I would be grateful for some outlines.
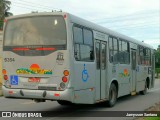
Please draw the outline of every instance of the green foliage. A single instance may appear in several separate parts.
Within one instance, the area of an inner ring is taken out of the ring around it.
[[[2,30],[3,26],[3,22],[4,21],[0,20],[0,30]]]
[[[156,73],[160,73],[160,68],[156,68],[155,71]]]
[[[160,117],[147,117],[143,120],[160,120]]]
[[[155,66],[156,68],[160,68],[160,47],[156,50],[155,55]],[[159,46],[160,46],[160,45],[159,44]]]
[[[11,2],[8,0],[0,0],[0,30],[2,30],[3,26],[3,21],[5,17],[8,17],[14,14],[11,13],[7,11],[11,10],[10,9]]]

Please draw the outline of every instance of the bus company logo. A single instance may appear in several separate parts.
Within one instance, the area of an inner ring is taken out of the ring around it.
[[[39,65],[37,64],[32,64],[29,69],[27,68],[20,68],[16,70],[16,73],[19,74],[52,74],[52,70],[40,69]]]
[[[119,77],[129,77],[131,75],[129,74],[127,69],[125,69],[124,68],[123,73],[119,73]]]
[[[64,56],[62,52],[58,52],[57,55],[57,57],[56,62],[60,65],[62,65],[64,61]]]

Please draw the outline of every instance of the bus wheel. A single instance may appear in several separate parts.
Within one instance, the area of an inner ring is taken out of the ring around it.
[[[143,91],[140,91],[141,94],[144,95],[147,93],[147,80],[145,83],[145,87]]]
[[[109,107],[113,107],[115,104],[117,100],[117,94],[118,96],[117,89],[114,83],[112,83],[110,87],[109,94],[109,101],[108,99],[107,104]]]
[[[72,105],[72,103],[68,101],[60,100],[56,101],[61,105]]]

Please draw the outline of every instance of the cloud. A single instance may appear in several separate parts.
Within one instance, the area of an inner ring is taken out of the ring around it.
[[[11,8],[11,12],[16,15],[16,14],[20,14],[29,13],[32,11],[50,11],[54,9],[61,9],[64,11],[71,13],[75,15],[93,22],[100,25],[111,29],[121,33],[139,40],[144,40],[151,41],[154,39],[160,39],[159,35],[160,29],[160,24],[159,20],[160,18],[159,13],[160,15],[160,10],[159,6],[160,2],[159,0],[45,0],[47,1],[34,0],[30,1],[26,0],[11,0],[12,4]],[[149,44],[154,44],[153,42]]]

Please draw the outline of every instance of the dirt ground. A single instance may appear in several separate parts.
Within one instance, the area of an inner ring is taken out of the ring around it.
[[[157,103],[156,103],[152,106],[146,109],[145,111],[147,112],[147,111],[151,112],[155,112],[156,111],[157,113],[157,110],[159,115],[160,113],[160,102],[159,102]],[[160,117],[142,117],[134,119],[135,120],[160,120]]]

